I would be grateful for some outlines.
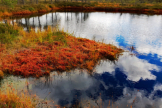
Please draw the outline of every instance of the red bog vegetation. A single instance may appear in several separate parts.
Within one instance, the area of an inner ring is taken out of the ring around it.
[[[23,10],[25,11],[21,11],[13,12],[13,15],[25,15],[32,14],[32,12],[28,10]]]
[[[4,60],[3,58],[2,66],[2,70],[11,74],[17,75],[21,75],[25,77],[31,76],[38,77],[45,75],[47,75],[52,71],[67,71],[71,69],[78,68],[83,68],[92,71],[94,66],[95,66],[100,59],[107,59],[114,60],[116,59],[118,54],[122,52],[122,50],[117,48],[114,46],[108,44],[98,43],[92,40],[85,39],[81,38],[76,38],[72,36],[65,36],[66,42],[66,44],[60,41],[55,41],[51,43],[48,42],[38,43],[38,46],[34,48],[24,50],[17,53],[13,55],[8,55]]]

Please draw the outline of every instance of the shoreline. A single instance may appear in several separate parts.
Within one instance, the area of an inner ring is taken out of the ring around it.
[[[25,16],[27,15],[40,14],[49,12],[54,11],[71,11],[92,12],[116,12],[129,13],[146,14],[155,14],[162,15],[162,8],[159,8],[160,6],[156,8],[153,4],[150,4],[151,6],[144,5],[143,7],[138,6],[131,6],[133,5],[123,6],[119,4],[118,3],[117,7],[115,3],[110,5],[111,4],[102,4],[98,5],[99,3],[92,6],[84,6],[85,4],[82,6],[80,6],[81,4],[78,6],[70,6],[73,4],[69,4],[69,6],[62,6],[62,4],[59,6],[58,6],[55,4],[36,4],[31,6],[29,5],[18,6],[14,9],[16,10],[7,8],[6,9],[3,13],[0,7],[0,15],[1,19],[5,17],[8,17],[20,15],[22,16],[25,15]],[[42,5],[43,7],[43,8],[41,7]],[[21,9],[24,8],[26,9]],[[65,1],[64,3],[66,3]],[[140,5],[142,6],[142,4]],[[74,3],[75,5],[75,2]]]
[[[83,12],[81,11],[86,12],[115,12],[130,13],[145,14],[158,14],[162,15],[162,9],[153,9],[155,10],[150,9],[146,9],[132,8],[122,8],[118,7],[120,8],[116,7],[64,7],[60,8],[57,8],[56,12],[57,11],[66,11],[64,10],[69,11],[75,11],[79,12],[79,11]]]

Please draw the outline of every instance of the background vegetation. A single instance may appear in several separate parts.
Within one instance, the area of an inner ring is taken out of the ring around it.
[[[128,11],[132,9],[136,9],[137,11],[140,9],[145,9],[141,11],[145,11],[153,13],[162,13],[162,10],[158,10],[158,9],[162,9],[162,0],[0,0],[0,16],[4,16],[21,15],[27,15],[35,13],[43,13],[48,12],[51,10],[55,10],[56,8],[73,7],[84,7],[84,9],[88,9],[85,7],[91,7],[97,9],[102,10],[106,7],[107,8],[113,8],[115,12],[116,7],[117,8],[122,10],[126,9]]]
[[[162,0],[5,0],[1,0],[0,3],[1,6],[5,6],[3,5],[13,8],[18,5],[34,4],[41,4],[39,3],[43,4],[41,3],[46,4],[55,4],[59,6],[62,5],[73,5],[77,6],[81,3],[85,2],[86,3],[90,3],[88,4],[96,2],[109,3],[119,3],[121,5],[128,5],[126,4],[138,5],[142,3],[143,4],[156,4],[156,6],[158,6],[162,4]],[[66,1],[66,3],[64,2]],[[61,3],[58,3],[59,2]]]

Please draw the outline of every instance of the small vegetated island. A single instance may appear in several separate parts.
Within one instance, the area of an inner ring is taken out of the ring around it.
[[[2,74],[2,72],[11,74],[16,75],[20,75],[26,77],[30,76],[39,77],[44,75],[48,75],[51,71],[58,71],[62,72],[64,71],[68,71],[75,68],[86,69],[90,72],[92,71],[94,66],[98,63],[99,60],[104,59],[115,60],[119,57],[118,56],[123,50],[112,45],[94,41],[95,40],[90,40],[88,39],[71,36],[71,35],[62,31],[56,30],[52,30],[49,27],[47,31],[39,32],[41,31],[35,32],[36,31],[26,32],[21,28],[17,26],[13,26],[9,24],[0,24],[1,40],[1,47],[0,51],[1,57],[1,66],[0,70]]]

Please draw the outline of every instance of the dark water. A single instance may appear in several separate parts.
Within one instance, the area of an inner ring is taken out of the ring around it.
[[[91,39],[95,39],[97,41],[102,41],[106,43],[111,43],[126,50],[123,55],[119,57],[119,60],[114,62],[106,61],[101,61],[101,63],[94,68],[94,73],[91,75],[87,74],[84,70],[73,70],[70,74],[69,72],[65,72],[61,74],[54,72],[47,78],[43,77],[36,80],[31,78],[25,79],[14,77],[9,77],[2,81],[1,88],[6,84],[2,82],[12,82],[14,86],[20,89],[27,89],[29,93],[36,93],[40,98],[54,101],[54,103],[51,102],[52,105],[58,105],[71,107],[74,105],[84,107],[91,107],[93,106],[107,108],[107,107],[114,108],[130,108],[131,105],[134,108],[162,108],[162,15],[154,15],[150,16],[142,14],[138,15],[137,14],[121,13],[111,13],[97,12],[89,13],[57,12],[55,13],[50,13],[37,17],[25,18],[13,20],[24,26],[24,29],[27,30],[31,27],[35,28],[37,32],[38,27],[42,30],[46,29],[48,25],[59,28],[74,34],[75,36],[80,37]],[[25,86],[26,81],[30,83],[29,86]]]

